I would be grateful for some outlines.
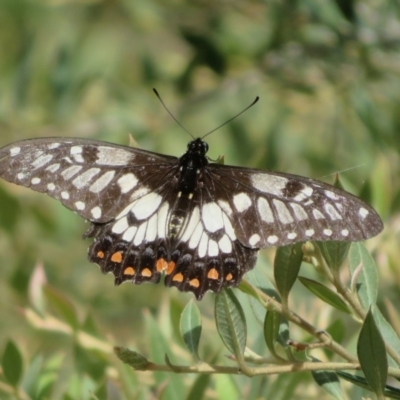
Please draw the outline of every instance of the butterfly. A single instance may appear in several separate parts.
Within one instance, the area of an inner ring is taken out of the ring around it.
[[[149,282],[157,283],[165,274],[165,286],[176,286],[182,292],[192,292],[199,301],[207,291],[218,292],[224,287],[237,286],[245,273],[254,267],[259,249],[308,241],[360,241],[376,235],[383,229],[382,221],[374,209],[355,196],[322,182],[295,175],[211,163],[207,155],[208,145],[201,137],[190,141],[185,152],[180,158],[94,140],[74,138],[43,138],[16,142],[0,149],[0,177],[8,181],[49,195],[90,222],[91,226],[83,237],[94,238],[88,252],[89,260],[98,264],[103,273],[113,272],[116,285],[129,281],[138,284]]]

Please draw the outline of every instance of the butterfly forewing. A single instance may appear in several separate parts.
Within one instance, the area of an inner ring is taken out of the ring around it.
[[[214,183],[215,189],[220,206],[231,216],[236,234],[241,242],[245,246],[262,248],[272,246],[281,246],[296,242],[311,240],[320,241],[332,240],[341,241],[360,241],[376,235],[382,230],[383,226],[380,218],[375,210],[356,197],[325,183],[294,175],[225,166],[218,166],[213,163],[210,167],[211,179]]]
[[[279,246],[309,240],[333,240],[356,241],[366,239],[379,233],[384,226],[375,211],[358,198],[324,183],[298,176],[209,163],[205,155],[209,146],[199,138],[189,143],[187,153],[178,158],[98,141],[77,139],[49,138],[18,142],[0,149],[0,176],[9,181],[49,195],[91,222],[92,226],[85,236],[95,238],[89,250],[89,259],[99,264],[103,272],[113,272],[116,285],[126,281],[137,283],[158,282],[164,272],[166,286],[175,286],[182,291],[192,291],[199,300],[207,290],[219,292],[223,286],[235,286],[239,284],[244,273],[254,267],[259,247]]]
[[[63,205],[89,220],[99,222],[106,222],[114,218],[133,201],[149,193],[156,187],[160,187],[168,181],[173,173],[171,166],[178,160],[174,157],[164,156],[142,150],[90,140],[76,139],[48,138],[44,139],[27,140],[0,149],[0,176],[7,181],[45,193],[62,202]]]

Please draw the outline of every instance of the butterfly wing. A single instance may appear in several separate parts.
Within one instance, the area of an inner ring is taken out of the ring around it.
[[[322,182],[295,175],[267,172],[259,170],[211,164],[208,168],[209,176],[209,181],[213,183],[215,196],[221,209],[225,211],[231,220],[236,234],[241,243],[252,248],[262,248],[272,246],[281,246],[296,242],[311,240],[318,241],[334,240],[341,241],[360,241],[376,235],[384,228],[382,222],[376,211],[358,198],[344,191]]]
[[[89,220],[100,223],[113,219],[129,204],[136,199],[165,184],[174,172],[172,168],[177,162],[177,158],[94,140],[65,138],[45,138],[17,142],[0,149],[0,176],[7,181],[44,193],[60,201],[63,205]]]

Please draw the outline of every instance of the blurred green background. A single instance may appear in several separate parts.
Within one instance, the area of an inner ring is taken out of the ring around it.
[[[0,146],[26,138],[61,136],[98,139],[128,145],[130,134],[141,148],[177,156],[183,153],[190,138],[167,114],[152,91],[155,86],[172,112],[195,137],[203,135],[237,113],[260,96],[258,105],[207,138],[212,160],[224,154],[226,163],[298,174],[332,183],[337,171],[346,189],[363,197],[375,207],[385,221],[385,232],[367,243],[379,263],[381,292],[394,304],[400,301],[399,284],[400,118],[400,2],[387,0],[267,0],[263,1],[95,0],[0,0]],[[121,365],[110,353],[84,345],[50,321],[47,330],[34,328],[34,322],[24,317],[28,308],[68,321],[50,299],[66,298],[76,311],[80,325],[108,346],[117,344],[131,347],[162,361],[166,352],[189,364],[176,328],[181,309],[194,296],[156,285],[114,287],[112,277],[99,274],[98,267],[86,261],[88,242],[80,239],[88,224],[49,197],[0,181],[0,349],[12,338],[23,354],[26,389],[35,375],[44,380],[41,389],[31,389],[30,398],[67,399],[87,399],[93,391],[101,398],[122,399],[172,398],[165,386],[178,388],[185,399],[196,377],[172,377],[133,372]],[[274,399],[324,398],[307,374],[290,376],[250,379],[221,376],[207,378],[204,399],[263,398],[275,386]],[[208,294],[200,304],[207,340],[203,342],[204,357],[228,364],[213,323],[213,294]],[[298,287],[293,293],[296,310],[324,330],[331,317],[329,311]],[[270,262],[274,249],[262,252],[257,268],[271,276]],[[248,344],[260,348],[260,327],[249,317],[255,328]],[[44,278],[51,286],[44,300],[36,290]]]

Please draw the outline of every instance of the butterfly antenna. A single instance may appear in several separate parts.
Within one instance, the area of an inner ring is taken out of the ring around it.
[[[165,109],[168,113],[180,127],[194,139],[195,139],[193,135],[184,127],[170,111],[165,104],[158,92],[155,88],[153,88],[153,92],[154,92]]]
[[[253,102],[243,110],[234,116],[223,123],[206,134],[200,139],[203,139],[215,131],[219,129],[230,122],[238,117],[246,111],[257,103],[259,99],[259,96],[257,96]]]

